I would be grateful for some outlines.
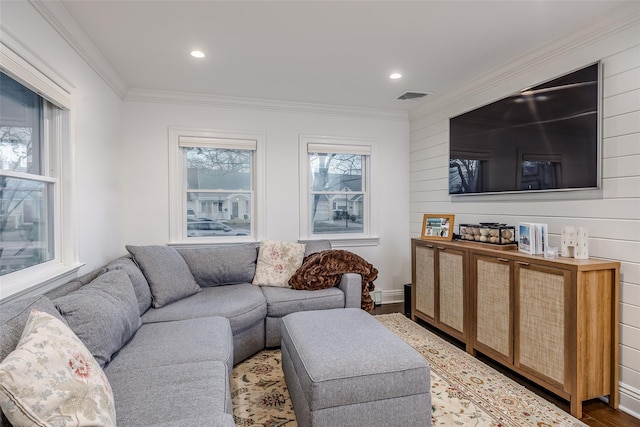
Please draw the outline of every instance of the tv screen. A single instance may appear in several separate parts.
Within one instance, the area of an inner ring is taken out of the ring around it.
[[[599,168],[599,62],[589,66],[511,95],[492,103],[450,119],[449,194],[466,194],[557,190],[598,188]]]

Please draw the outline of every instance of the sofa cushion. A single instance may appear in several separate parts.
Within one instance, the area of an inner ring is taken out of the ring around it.
[[[168,306],[158,309],[151,308],[142,317],[143,324],[148,323],[172,321],[203,317],[221,316],[229,319],[234,336],[238,331],[243,331],[259,322],[263,322],[266,315],[266,302],[263,294],[259,287],[246,284],[229,285],[203,288],[202,292],[174,303]]]
[[[34,309],[29,316],[22,336],[16,349],[6,357],[0,365],[0,405],[4,414],[13,425],[68,426],[75,425],[116,426],[116,418],[113,394],[108,381],[100,367],[89,351],[72,331],[59,319],[47,313]]]
[[[267,302],[267,316],[272,317],[282,317],[288,314],[300,311],[317,310],[337,308],[344,308],[345,304],[345,296],[343,291],[335,287],[321,290],[296,290],[288,288],[267,287],[263,287],[262,290]]]
[[[123,256],[113,261],[106,266],[102,272],[111,271],[116,269],[120,269],[127,273],[133,286],[137,301],[140,315],[144,313],[147,309],[151,307],[152,299],[149,285],[144,275],[140,269],[131,258],[127,256]]]
[[[247,283],[252,281],[256,270],[257,251],[255,243],[245,243],[247,244],[191,249],[178,249],[178,251],[185,260],[191,271],[196,281],[201,287],[214,286],[225,284]]]
[[[120,269],[106,272],[87,285],[78,290],[64,296],[56,298],[53,302],[67,321],[70,327],[85,344],[102,367],[111,360],[112,355],[120,349],[131,337],[141,325],[136,297],[130,280],[127,274]]]
[[[66,324],[66,320],[61,316],[50,299],[45,296],[39,295],[40,296],[28,297],[14,302],[3,304],[0,308],[0,361],[4,360],[7,355],[15,349],[24,330],[32,309],[36,309],[40,311],[45,312],[57,318]]]
[[[203,420],[183,425],[215,425],[210,420],[222,413],[231,413],[230,382],[224,363],[215,361],[204,361],[191,363],[148,367],[139,369],[111,372],[107,374],[114,393],[118,426],[137,427],[145,427],[155,425],[175,425],[179,421],[184,419],[186,413],[192,419]]]
[[[158,308],[194,294],[201,290],[194,278],[185,260],[174,248],[167,246],[135,246],[127,245],[126,248],[132,255],[148,281],[152,297],[152,306]]]
[[[230,376],[233,363],[233,337],[228,319],[221,317],[207,317],[184,320],[154,323],[149,323],[142,325],[135,335],[120,351],[110,364],[104,369],[108,376],[117,371],[142,369],[149,367],[157,367],[205,361],[219,361],[224,363],[228,368]]]
[[[265,240],[261,244],[259,250],[255,276],[252,283],[256,285],[272,286],[289,287],[289,279],[302,264],[304,257],[305,245],[298,243],[274,241]]]

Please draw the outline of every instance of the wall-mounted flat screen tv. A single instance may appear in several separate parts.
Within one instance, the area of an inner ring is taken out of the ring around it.
[[[599,188],[600,166],[600,117],[599,113],[600,87],[600,64],[596,63],[541,84],[528,88],[499,100],[450,119],[449,195],[465,194],[590,189]]]

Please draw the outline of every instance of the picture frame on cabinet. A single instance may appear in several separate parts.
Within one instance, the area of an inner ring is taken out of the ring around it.
[[[430,240],[443,240],[450,241],[453,239],[454,229],[454,214],[423,214],[423,222],[422,226],[421,239]]]

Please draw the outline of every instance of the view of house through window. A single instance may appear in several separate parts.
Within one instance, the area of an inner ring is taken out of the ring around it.
[[[309,152],[310,204],[311,226],[313,234],[363,233],[365,229],[366,189],[364,176],[366,156],[359,154]]]
[[[0,74],[0,91],[0,276],[4,275],[49,261],[54,258],[53,193],[57,180],[49,175],[49,162],[45,156],[47,139],[44,129],[46,110],[56,108],[38,95],[4,74]]]
[[[183,150],[186,159],[187,187],[185,196],[187,237],[247,236],[251,235],[252,199],[252,162],[253,150],[232,149],[213,147],[191,147],[185,146]]]

